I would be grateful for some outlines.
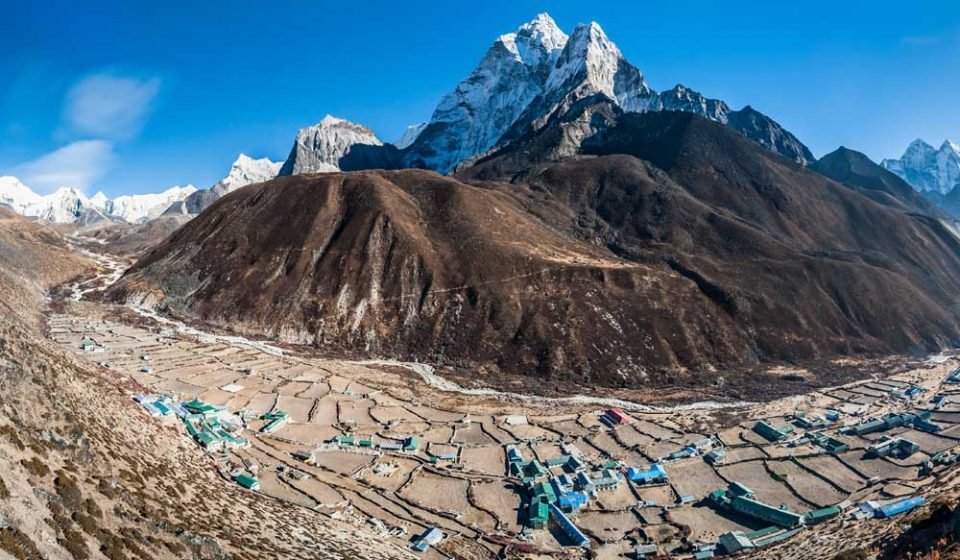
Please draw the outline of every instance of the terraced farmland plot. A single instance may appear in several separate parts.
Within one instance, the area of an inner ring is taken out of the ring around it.
[[[734,531],[740,531],[747,532],[763,528],[763,524],[735,515],[731,515],[727,512],[718,512],[707,506],[697,506],[670,510],[669,515],[670,519],[675,523],[689,528],[691,532],[690,538],[695,541],[704,542],[716,542],[721,534]]]
[[[676,503],[678,498],[673,491],[670,485],[666,484],[651,486],[640,486],[636,487],[637,492],[641,500],[647,502],[651,501],[660,506],[670,505]]]
[[[479,423],[473,422],[469,424],[458,424],[455,429],[455,433],[452,441],[456,443],[461,443],[469,445],[488,445],[496,443],[490,436],[483,432],[482,427]]]
[[[579,525],[600,540],[606,542],[616,542],[621,540],[630,532],[636,529],[639,524],[637,517],[631,511],[607,513],[589,511],[581,514],[578,519]]]
[[[277,398],[276,408],[286,412],[290,415],[290,419],[295,422],[305,423],[309,421],[309,414],[315,403],[313,399],[306,399],[280,394]]]
[[[597,501],[603,509],[616,511],[633,507],[637,505],[638,500],[628,484],[621,482],[615,489],[602,491],[598,492]]]
[[[951,449],[960,445],[960,441],[939,435],[917,430],[910,429],[899,434],[897,436],[918,444],[923,452],[929,455],[935,454],[945,450]]]
[[[799,466],[791,461],[768,461],[768,466],[771,471],[782,477],[786,484],[804,499],[820,507],[824,507],[836,504],[847,498],[847,494],[842,492],[827,482]]]
[[[465,480],[433,474],[427,471],[421,470],[414,474],[412,481],[402,489],[401,496],[410,501],[435,511],[461,513],[466,512],[472,508],[467,498],[469,483]]]
[[[737,481],[742,482],[755,492],[757,499],[775,507],[785,505],[795,512],[804,512],[813,509],[811,505],[796,497],[786,485],[773,479],[767,471],[762,461],[753,461],[735,465],[721,466],[717,470],[722,477],[732,482]]]
[[[360,468],[371,464],[377,459],[376,455],[371,455],[342,451],[328,451],[315,454],[315,460],[314,464],[318,467],[327,469],[340,474],[351,474]]]
[[[665,464],[665,469],[670,477],[670,481],[680,496],[693,496],[700,499],[713,491],[725,487],[726,483],[714,470],[711,466],[698,459]]]
[[[499,529],[514,532],[520,531],[525,515],[521,507],[518,489],[511,483],[501,482],[473,482],[472,493],[473,499],[478,507],[491,512],[499,522]]]
[[[843,462],[833,455],[820,455],[820,456],[800,458],[799,461],[802,465],[811,470],[826,478],[832,483],[849,494],[857,491],[863,487],[866,483],[865,479],[852,470]]]
[[[616,428],[614,436],[626,447],[643,446],[651,445],[654,441],[654,439],[648,435],[641,433],[632,425],[622,426]]]
[[[852,451],[838,455],[842,462],[846,464],[862,475],[868,478],[875,477],[882,479],[915,479],[918,475],[918,469],[915,467],[903,467],[895,464],[882,458],[868,458],[864,452],[860,451]]]

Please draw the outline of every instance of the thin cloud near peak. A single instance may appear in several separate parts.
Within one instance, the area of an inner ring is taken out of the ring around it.
[[[159,78],[142,78],[121,76],[113,73],[103,72],[85,76],[73,85],[68,92],[65,101],[63,117],[66,132],[73,135],[121,141],[132,139],[139,135],[154,104],[161,82]]]
[[[20,164],[17,171],[27,185],[41,193],[51,192],[60,187],[69,186],[85,191],[108,171],[116,159],[113,143],[106,140],[84,140],[71,143],[30,161]]]

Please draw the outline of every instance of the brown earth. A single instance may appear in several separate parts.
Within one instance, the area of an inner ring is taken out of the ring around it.
[[[724,127],[689,114],[620,115],[616,123],[583,143],[585,155],[544,163],[536,156],[550,130],[486,159],[454,178],[423,171],[372,171],[287,177],[242,189],[223,198],[144,257],[111,292],[113,299],[141,302],[238,332],[263,334],[290,342],[312,344],[332,352],[422,360],[445,365],[610,386],[658,386],[680,376],[763,362],[817,360],[838,356],[930,352],[960,341],[960,315],[953,296],[960,288],[960,242],[933,216],[899,211],[765,150]]]
[[[89,260],[72,253],[63,237],[51,229],[23,218],[9,210],[0,207],[0,314],[8,314],[38,327],[40,312],[38,301],[45,290],[49,287],[91,272],[95,267]]]
[[[200,451],[177,426],[151,419],[132,402],[129,391],[139,390],[135,382],[81,360],[41,337],[38,321],[44,290],[94,266],[92,262],[70,253],[58,233],[0,210],[0,447],[0,557],[20,559],[66,559],[107,558],[113,560],[163,558],[225,559],[264,558],[409,558],[408,554],[372,536],[360,526],[334,521],[317,513],[245,491],[217,476],[212,459]]]

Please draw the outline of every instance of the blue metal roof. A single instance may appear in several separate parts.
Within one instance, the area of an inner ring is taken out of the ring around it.
[[[911,510],[924,504],[924,497],[916,496],[882,506],[877,511],[880,517],[891,517]]]

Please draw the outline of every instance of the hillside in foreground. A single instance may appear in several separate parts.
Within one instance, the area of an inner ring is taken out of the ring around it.
[[[38,323],[43,291],[95,266],[92,262],[68,252],[65,241],[53,231],[0,210],[0,295],[0,395],[0,549],[0,556],[20,559],[295,558],[407,557],[404,553],[379,543],[360,528],[343,524],[294,506],[248,493],[214,475],[212,459],[184,440],[178,431],[148,418],[131,400],[128,392],[138,390],[137,383],[85,362],[44,339]]]

